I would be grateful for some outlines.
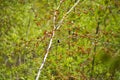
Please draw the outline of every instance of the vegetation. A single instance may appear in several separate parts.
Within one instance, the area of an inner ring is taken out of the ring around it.
[[[59,29],[55,30],[55,35],[54,35],[51,47],[43,68],[40,75],[39,80],[120,80],[120,0],[81,0],[74,8],[71,12],[64,17],[64,20]],[[39,68],[43,60],[52,35],[53,35],[53,27],[60,25],[59,21],[63,19],[63,17],[74,5],[78,0],[0,0],[0,80],[35,80],[38,73]],[[60,4],[60,6],[57,10],[57,8]]]

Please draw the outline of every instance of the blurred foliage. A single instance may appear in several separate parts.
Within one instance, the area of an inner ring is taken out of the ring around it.
[[[60,30],[56,31],[51,50],[44,67],[40,76],[40,80],[93,80],[120,80],[120,0],[81,0],[79,4],[67,17],[61,27]],[[37,74],[38,69],[44,57],[46,50],[51,34],[53,26],[53,19],[54,11],[59,4],[59,0],[0,0],[0,80],[34,80]],[[57,22],[61,19],[64,14],[72,7],[77,0],[64,0],[61,7],[58,11]]]

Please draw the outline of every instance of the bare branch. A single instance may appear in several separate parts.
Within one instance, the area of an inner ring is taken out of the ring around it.
[[[40,66],[40,67],[37,74],[36,80],[39,80],[40,74],[43,67],[47,58],[49,52],[52,44],[53,38],[55,34],[55,31],[61,27],[62,23],[67,15],[72,11],[79,2],[81,0],[78,0],[68,12],[63,16],[58,25],[57,27],[56,24],[56,20],[57,12],[55,10],[53,20],[54,24],[54,28],[52,32],[52,36],[51,36],[48,47],[46,51],[46,53],[44,57],[44,59],[41,65]],[[60,7],[63,1],[64,0],[60,0],[60,3],[56,10],[59,10]]]
[[[37,75],[36,80],[39,80],[39,77],[42,69],[45,63],[47,57],[52,44],[52,42],[54,35],[55,31],[53,30],[51,38],[47,49],[46,53],[44,57],[44,59],[40,67]]]
[[[78,0],[68,11],[68,13],[67,11],[65,15],[64,13],[64,15],[60,21],[59,22],[56,29],[59,29],[61,26],[66,16],[75,8],[80,1],[81,0]]]
[[[60,3],[57,8],[54,12],[53,22],[54,24],[54,30],[56,27],[56,19],[58,14],[57,13],[59,9],[60,8],[62,3],[63,3],[64,0],[60,0]]]

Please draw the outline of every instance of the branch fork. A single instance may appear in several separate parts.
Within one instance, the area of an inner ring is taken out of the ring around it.
[[[77,2],[68,10],[69,11],[65,13],[62,18],[58,23],[56,26],[56,22],[57,12],[61,6],[61,4],[62,4],[64,0],[60,0],[60,3],[57,8],[54,12],[53,22],[54,24],[54,28],[53,28],[51,37],[46,51],[42,64],[40,66],[35,80],[39,80],[40,75],[43,67],[45,63],[49,52],[52,44],[53,38],[55,35],[55,31],[59,29],[61,26],[67,15],[77,6],[80,1],[81,0],[77,0]]]

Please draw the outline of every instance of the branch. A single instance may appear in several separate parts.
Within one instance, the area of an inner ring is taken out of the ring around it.
[[[60,3],[57,8],[54,12],[53,22],[54,24],[54,30],[56,27],[56,21],[58,13],[57,15],[57,13],[59,9],[60,8],[62,3],[63,3],[64,0],[60,0]]]
[[[63,22],[66,17],[77,5],[80,1],[81,0],[78,0],[68,11],[68,13],[67,11],[65,15],[64,13],[64,15],[60,21],[59,22],[57,28],[56,26],[57,31],[61,26]]]
[[[46,53],[43,60],[42,64],[41,64],[37,74],[37,76],[35,80],[39,80],[40,74],[43,67],[47,58],[49,52],[52,44],[53,38],[55,34],[55,31],[61,27],[62,23],[67,15],[72,11],[79,2],[81,0],[78,0],[68,12],[63,16],[58,25],[57,27],[56,24],[56,18],[57,14],[55,10],[53,20],[54,24],[54,28],[52,32],[52,35],[50,39],[48,47],[46,51]],[[60,0],[60,3],[58,7],[57,8],[58,11],[61,5],[64,0]]]
[[[96,54],[96,50],[97,46],[98,45],[94,44],[94,50],[93,56],[92,65],[91,71],[90,80],[92,80],[94,73],[95,60],[96,58],[95,59]],[[95,33],[97,36],[100,29],[99,27],[100,25],[99,21],[97,22],[96,33]],[[95,39],[94,43],[97,41]]]

